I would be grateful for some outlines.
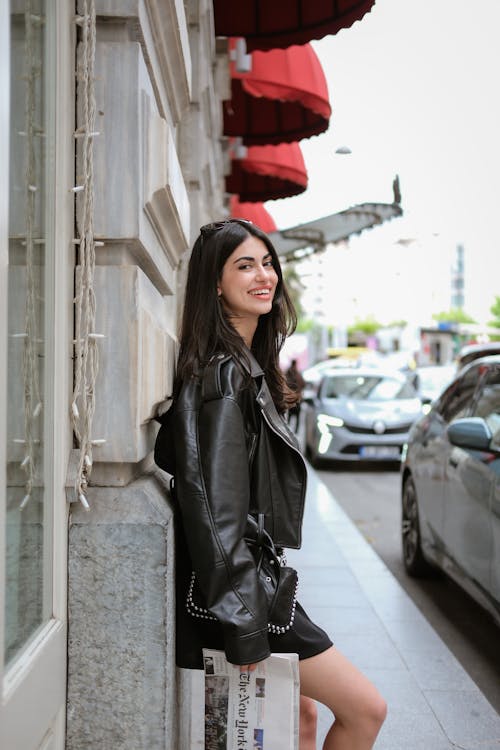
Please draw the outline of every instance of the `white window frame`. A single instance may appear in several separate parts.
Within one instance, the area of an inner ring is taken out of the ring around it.
[[[65,493],[66,475],[72,437],[68,406],[72,387],[72,349],[74,249],[73,245],[74,197],[71,189],[74,179],[74,114],[75,84],[74,80],[75,50],[74,10],[69,3],[47,0],[55,17],[54,38],[47,40],[55,54],[56,83],[51,113],[55,134],[54,188],[51,195],[52,209],[49,213],[47,235],[55,237],[55,259],[46,272],[45,307],[51,335],[47,336],[45,353],[51,387],[47,389],[44,410],[53,417],[47,421],[56,426],[45,433],[49,469],[46,473],[46,498],[52,498],[51,523],[45,538],[51,541],[49,567],[52,571],[52,590],[51,617],[34,635],[8,669],[4,669],[5,541],[5,503],[0,495],[0,705],[0,747],[28,750],[63,750],[65,743],[67,607],[67,538],[68,510]],[[9,2],[0,2],[0,164],[0,196],[9,194],[10,12]],[[7,299],[9,214],[6,198],[0,202],[0,406],[7,403]],[[6,436],[5,411],[2,407],[0,427],[0,485],[2,496],[6,483]]]

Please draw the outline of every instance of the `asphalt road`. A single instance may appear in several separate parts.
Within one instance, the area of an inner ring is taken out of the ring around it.
[[[442,574],[426,579],[411,579],[405,574],[401,556],[400,529],[400,483],[399,470],[365,466],[353,468],[349,467],[318,471],[319,476],[351,519],[357,526],[384,562],[497,711],[500,714],[500,628],[496,626],[490,616],[454,583]]]

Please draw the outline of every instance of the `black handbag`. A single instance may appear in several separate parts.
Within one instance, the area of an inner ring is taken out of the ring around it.
[[[245,540],[254,557],[261,586],[265,593],[269,614],[268,631],[273,634],[279,635],[287,632],[293,625],[296,607],[298,582],[298,575],[296,570],[284,564],[284,558],[278,554],[273,541],[268,533],[264,528],[264,515],[259,513],[257,521],[252,515],[248,516]],[[199,588],[195,572],[193,570],[187,592],[186,606],[188,613],[197,618],[216,621],[217,619],[205,606],[203,596]]]

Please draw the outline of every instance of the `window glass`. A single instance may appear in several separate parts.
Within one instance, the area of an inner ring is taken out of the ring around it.
[[[440,399],[437,409],[446,422],[459,418],[467,416],[470,412],[473,398],[481,378],[480,367],[474,366],[469,370],[460,378],[452,383]]]
[[[47,515],[44,467],[46,415],[44,407],[46,333],[45,270],[50,248],[46,232],[47,180],[53,170],[48,158],[50,151],[46,112],[46,32],[45,1],[27,0],[25,4],[11,3],[11,70],[9,212],[7,412],[6,562],[5,662],[10,662],[50,614],[50,551],[47,547]]]
[[[492,446],[500,449],[500,367],[489,370],[474,406],[473,415],[484,418],[492,432]]]
[[[346,397],[356,399],[379,401],[399,399],[417,398],[416,392],[412,385],[406,381],[390,377],[375,375],[366,376],[358,374],[331,376],[325,380],[322,390],[322,397],[327,398],[335,398]]]

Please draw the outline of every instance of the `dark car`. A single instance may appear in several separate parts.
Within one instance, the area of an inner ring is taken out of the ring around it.
[[[492,355],[500,355],[500,341],[493,341],[493,342],[470,344],[461,348],[457,356],[457,370],[460,370],[473,361],[477,359]]]
[[[452,364],[446,365],[431,365],[419,367],[414,371],[412,382],[413,382],[424,404],[429,405],[438,398],[453,379],[457,373],[456,365]],[[423,413],[428,413],[429,408],[425,408]]]
[[[336,369],[323,373],[315,396],[305,399],[307,403],[305,430],[306,451],[315,465],[326,459],[340,461],[375,461],[400,462],[402,448],[407,440],[410,427],[422,414],[422,404],[413,385],[400,372],[388,373],[366,368],[350,369]]]
[[[412,426],[402,463],[402,539],[404,566],[411,576],[425,575],[435,566],[442,569],[454,579],[480,603],[489,610],[500,625],[500,355],[476,360],[462,370],[434,404],[429,413]]]

